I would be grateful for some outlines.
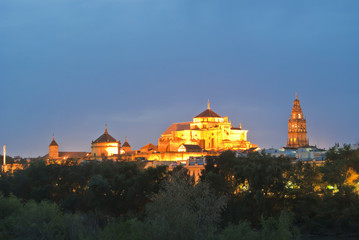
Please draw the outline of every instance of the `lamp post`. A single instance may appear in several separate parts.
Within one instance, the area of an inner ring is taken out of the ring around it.
[[[6,163],[6,145],[4,145],[3,148],[3,164],[5,167]]]

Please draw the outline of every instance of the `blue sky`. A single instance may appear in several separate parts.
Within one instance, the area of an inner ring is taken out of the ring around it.
[[[359,140],[358,111],[359,67],[359,1],[267,1],[157,0],[79,0],[75,1],[35,0],[1,0],[0,5],[0,145],[7,145],[9,155],[34,156],[45,155],[54,132],[61,151],[90,151],[90,143],[103,133],[106,122],[112,136],[123,141],[126,135],[130,144],[136,149],[150,142],[156,144],[160,135],[173,122],[191,121],[193,117],[204,110],[209,98],[213,110],[223,116],[228,116],[234,126],[241,122],[243,128],[249,130],[248,136],[250,141],[262,147],[280,147],[286,144],[287,134],[287,124],[294,98],[297,91],[307,121],[308,135],[311,144],[327,148],[333,146],[335,142],[353,143]]]

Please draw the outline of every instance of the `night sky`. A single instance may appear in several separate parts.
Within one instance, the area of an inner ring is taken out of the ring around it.
[[[248,139],[262,148],[285,146],[287,138],[287,125],[296,91],[306,119],[310,144],[328,148],[337,143],[356,143],[359,139],[359,1],[302,1],[158,0],[40,0],[0,0],[0,145],[7,145],[8,154],[34,157],[46,154],[54,132],[60,151],[90,151],[91,142],[102,134],[106,123],[110,134],[123,143],[126,135],[133,148],[137,149],[150,142],[154,144],[171,123],[188,121],[207,108],[207,99],[211,101],[211,109],[222,116],[228,116],[235,127],[241,122],[243,129],[248,129]]]

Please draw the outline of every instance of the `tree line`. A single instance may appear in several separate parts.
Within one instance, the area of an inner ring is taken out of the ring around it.
[[[317,236],[325,238],[331,236],[357,237],[359,233],[359,151],[345,146],[341,148],[331,148],[327,153],[327,159],[323,165],[300,162],[294,163],[286,157],[274,157],[259,152],[243,157],[236,157],[235,152],[227,151],[216,157],[208,158],[206,167],[199,182],[195,183],[184,168],[180,166],[169,172],[167,167],[145,168],[145,162],[114,162],[109,160],[79,164],[70,161],[65,165],[48,164],[40,160],[32,162],[26,169],[9,174],[3,173],[0,177],[0,239],[222,239],[291,239]]]

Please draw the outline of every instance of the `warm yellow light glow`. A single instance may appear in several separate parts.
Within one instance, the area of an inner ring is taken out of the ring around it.
[[[118,142],[99,142],[101,143],[92,144],[91,149],[91,155],[95,158],[109,157],[114,155],[118,154],[119,145]]]
[[[242,128],[234,128],[229,120],[228,122],[228,117],[202,116],[204,117],[195,117],[192,122],[180,123],[173,124],[169,129],[162,134],[158,142],[158,148],[159,152],[185,152],[185,150],[180,148],[181,144],[197,145],[206,150],[210,151],[233,150],[245,150],[253,147],[257,147],[257,145],[251,144],[247,139],[247,130],[242,130]]]
[[[181,145],[178,150],[178,152],[186,152],[186,147],[183,145]]]
[[[346,174],[346,178],[345,183],[352,186],[356,185],[359,179],[359,175],[353,168],[349,168],[349,169]]]
[[[110,146],[106,148],[106,149],[108,156],[111,156],[115,154],[118,154],[118,147],[116,146]]]

